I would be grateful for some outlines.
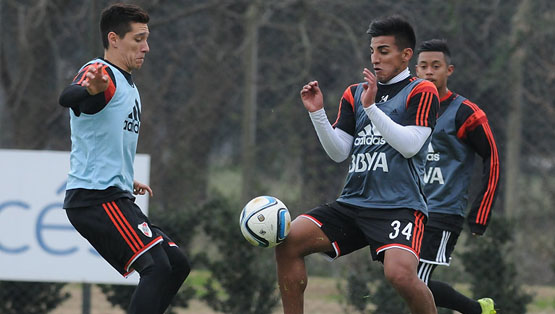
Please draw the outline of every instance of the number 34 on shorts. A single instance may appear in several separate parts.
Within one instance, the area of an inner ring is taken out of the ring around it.
[[[405,223],[407,224],[403,226],[403,224],[398,220],[393,220],[395,221],[391,222],[392,231],[393,232],[389,233],[389,238],[393,240],[400,236],[401,236],[405,237],[407,241],[410,241],[412,236],[413,228],[413,223],[411,222]]]

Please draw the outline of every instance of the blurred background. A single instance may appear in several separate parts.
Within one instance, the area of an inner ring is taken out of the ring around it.
[[[555,150],[555,58],[555,2],[548,0],[432,0],[422,1],[350,0],[202,0],[134,0],[150,13],[150,50],[143,68],[132,74],[141,94],[143,108],[138,153],[151,155],[150,185],[156,194],[150,201],[150,217],[171,235],[192,260],[194,269],[168,313],[280,313],[273,250],[253,247],[242,238],[238,224],[239,213],[246,202],[257,195],[274,195],[284,202],[294,217],[322,203],[334,200],[342,188],[348,165],[333,163],[323,151],[298,93],[308,80],[319,80],[329,119],[335,121],[340,97],[347,86],[362,80],[362,67],[370,67],[367,28],[372,19],[396,13],[403,15],[414,25],[418,43],[433,38],[447,38],[456,70],[449,80],[449,88],[477,103],[487,114],[497,142],[501,163],[501,184],[490,227],[482,238],[469,238],[466,225],[449,268],[437,268],[433,278],[448,281],[472,297],[494,297],[505,313],[555,313]],[[100,11],[114,1],[36,0],[0,0],[0,149],[70,151],[69,111],[58,105],[58,96],[84,63],[103,54],[98,26]],[[307,313],[409,313],[384,281],[382,265],[371,262],[367,249],[329,263],[319,256],[308,257],[309,283],[305,301]],[[123,313],[133,287],[120,285],[0,281],[0,313]],[[479,184],[481,166],[477,160],[473,187]]]

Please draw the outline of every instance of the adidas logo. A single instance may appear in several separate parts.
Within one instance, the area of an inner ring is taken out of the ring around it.
[[[354,144],[355,146],[366,145],[381,145],[386,144],[386,142],[381,135],[381,134],[375,127],[371,122],[364,128],[364,129],[357,134],[359,136],[355,139]]]
[[[135,106],[133,107],[133,111],[129,114],[124,123],[123,129],[137,134],[139,133],[140,123],[140,117],[141,113],[139,105],[137,100],[135,100]]]
[[[439,161],[440,159],[440,154],[435,152],[434,148],[433,147],[431,141],[428,146],[427,161]]]
[[[389,95],[383,95],[378,103],[386,102],[388,99]]]

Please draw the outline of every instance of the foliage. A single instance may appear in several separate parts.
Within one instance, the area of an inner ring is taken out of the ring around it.
[[[211,244],[217,248],[217,256],[205,255],[205,265],[211,271],[210,276],[205,284],[206,292],[201,298],[214,310],[226,313],[247,314],[260,314],[271,313],[273,308],[277,305],[279,300],[276,291],[275,263],[273,257],[273,250],[254,247],[243,238],[238,223],[241,206],[234,201],[215,195],[213,200],[206,204],[203,211],[204,229],[210,240]]]
[[[478,298],[483,297],[491,297],[496,303],[503,313],[512,314],[526,313],[526,305],[532,301],[532,296],[524,291],[518,279],[515,264],[508,258],[513,248],[514,234],[514,223],[502,216],[499,216],[492,220],[488,229],[488,234],[478,241],[469,237],[466,242],[467,246],[467,250],[461,255],[469,278],[473,295]]]
[[[200,226],[198,206],[214,200],[207,187],[215,163],[222,172],[253,166],[253,191],[267,188],[268,180],[286,187],[278,196],[287,203],[293,217],[318,203],[332,200],[337,196],[348,165],[332,163],[323,150],[297,94],[307,80],[317,79],[323,89],[326,112],[331,122],[335,121],[340,97],[348,85],[360,81],[362,67],[369,67],[367,25],[373,18],[394,13],[406,15],[415,26],[418,42],[439,37],[448,39],[456,70],[449,80],[450,89],[467,97],[486,112],[498,145],[501,161],[507,160],[506,148],[511,143],[519,143],[516,164],[502,165],[502,185],[508,184],[507,169],[518,169],[520,174],[512,179],[517,191],[501,189],[495,211],[503,207],[503,194],[516,195],[518,206],[513,216],[521,219],[513,254],[507,254],[504,261],[519,260],[519,276],[529,284],[554,284],[555,264],[546,261],[553,260],[553,231],[550,224],[553,193],[555,128],[551,127],[555,116],[552,96],[555,92],[553,81],[553,4],[551,0],[457,1],[317,0],[260,1],[256,95],[254,164],[240,165],[240,157],[246,147],[242,141],[246,67],[243,56],[247,46],[245,12],[253,1],[139,0],[151,15],[149,44],[151,48],[144,67],[133,74],[144,103],[138,152],[151,154],[151,185],[157,194],[151,201],[152,217],[189,253],[192,240],[209,251],[225,252],[222,226],[205,227],[205,231],[220,233],[195,236],[195,226]],[[25,0],[0,1],[0,148],[70,150],[68,110],[57,105],[58,94],[73,78],[78,68],[91,58],[102,55],[98,30],[98,17],[101,9],[114,1]],[[246,247],[242,256],[231,255],[248,265],[248,259],[271,253]],[[507,119],[516,107],[523,111],[519,119]],[[517,19],[520,8],[527,6],[529,14]],[[221,208],[201,208],[209,213],[217,213]],[[247,284],[235,290],[252,291]],[[353,281],[353,290],[365,287]],[[194,264],[198,264],[196,256],[190,256]],[[534,174],[533,182],[524,177]],[[487,278],[498,276],[493,270]],[[213,277],[215,284],[224,279]],[[512,94],[520,90],[521,98]]]
[[[136,287],[127,285],[115,285],[99,284],[100,289],[105,295],[107,299],[112,305],[120,308],[124,310],[129,306],[129,303]]]
[[[383,267],[376,262],[371,262],[369,256],[362,256],[357,255],[348,268],[346,287],[339,289],[345,297],[347,304],[351,307],[358,313],[367,313],[369,307],[372,308],[371,313],[407,313],[408,309],[404,301],[386,279],[383,273]]]
[[[27,282],[0,281],[0,307],[0,313],[7,314],[19,314],[23,313],[34,314],[44,314],[48,313],[57,307],[63,302],[71,296],[66,292],[62,292],[63,287],[67,284],[61,283],[49,283]]]

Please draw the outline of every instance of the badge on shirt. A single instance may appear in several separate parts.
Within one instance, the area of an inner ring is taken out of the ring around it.
[[[147,223],[146,222],[142,222],[144,223],[138,225],[138,229],[146,236],[150,238],[151,236],[152,238],[152,233]]]

